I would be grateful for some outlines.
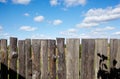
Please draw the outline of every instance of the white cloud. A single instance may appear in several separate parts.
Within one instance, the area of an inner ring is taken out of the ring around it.
[[[31,36],[31,39],[51,39],[53,38],[47,35],[41,34],[35,34]]]
[[[60,32],[61,35],[70,36],[76,36],[77,30],[78,29],[71,28],[73,29],[69,29],[65,31]]]
[[[54,6],[58,5],[58,0],[50,0],[50,5]]]
[[[0,0],[1,3],[6,3],[8,1],[6,0]]]
[[[82,33],[78,36],[81,38],[90,38],[91,36],[84,33]]]
[[[120,31],[113,33],[115,35],[120,35]]]
[[[26,5],[30,3],[32,1],[30,0],[12,0],[13,3],[17,4],[21,4]]]
[[[42,22],[44,20],[44,16],[36,16],[35,18],[34,16],[34,21],[38,22]]]
[[[82,5],[82,6],[86,4],[86,0],[50,0],[50,5],[54,6],[59,5],[60,5],[60,4],[65,6],[66,7],[71,7],[75,6]]]
[[[24,16],[30,16],[30,14],[28,13],[24,13]]]
[[[58,20],[54,20],[53,23],[53,25],[59,25],[64,22],[61,21],[63,20],[56,19]]]
[[[22,26],[21,25],[20,30],[27,31],[33,31],[37,30],[37,28],[29,26]]]
[[[91,27],[96,26],[102,23],[108,22],[113,20],[120,19],[120,6],[117,5],[116,7],[108,7],[104,9],[100,8],[96,9],[92,9],[88,10],[86,14],[85,13],[85,17],[82,22],[82,23],[77,24],[78,27]]]
[[[85,22],[77,24],[76,23],[76,27],[85,28],[87,28],[99,25],[98,23],[83,23]]]
[[[108,26],[104,28],[97,28],[93,30],[96,32],[100,32],[105,31],[114,30],[115,28],[116,27],[112,27]]]
[[[68,7],[80,5],[85,5],[86,4],[86,0],[64,0],[65,5]]]
[[[4,32],[0,33],[0,38],[4,38],[7,39],[11,36],[10,35],[9,33],[2,33]]]
[[[0,31],[2,31],[3,27],[1,25],[0,27]]]
[[[73,29],[68,29],[68,32],[72,33],[76,33],[77,31],[78,30],[71,28]]]

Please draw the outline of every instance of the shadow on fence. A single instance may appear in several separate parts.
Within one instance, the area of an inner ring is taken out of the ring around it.
[[[111,70],[109,71],[107,66],[105,62],[107,59],[108,61],[108,57],[104,55],[102,55],[98,53],[97,55],[100,57],[99,65],[99,69],[97,74],[97,78],[100,79],[120,79],[120,68],[116,68],[117,61],[115,60],[117,59],[114,59],[112,65],[113,63],[113,67],[109,69]]]
[[[8,79],[8,75],[9,75],[9,79],[25,79],[24,77],[23,77],[19,74],[11,69],[8,70],[8,67],[5,65],[1,63],[1,68],[0,73],[1,75],[0,76],[1,78],[0,79]],[[17,77],[18,77],[19,78],[17,78]]]

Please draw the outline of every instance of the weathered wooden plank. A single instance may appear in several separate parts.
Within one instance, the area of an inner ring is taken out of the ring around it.
[[[7,44],[7,40],[5,39],[1,39],[1,53],[0,51],[1,55],[1,79],[7,79],[8,77],[8,57]]]
[[[58,59],[58,69],[57,74],[58,72],[58,79],[66,79],[66,68],[65,55],[65,44],[64,43],[65,39],[63,38],[57,38],[57,49],[58,57],[57,55]]]
[[[110,42],[110,68],[120,68],[120,40],[116,39],[111,39]],[[115,63],[116,61],[116,65]]]
[[[94,79],[95,77],[94,63],[94,59],[95,47],[95,40],[93,39],[82,39],[82,48],[81,59],[82,57],[81,62],[81,78],[79,79]]]
[[[48,71],[48,40],[41,40],[41,79],[48,79],[49,72]]]
[[[49,78],[52,79],[56,79],[56,41],[54,40],[48,40],[48,47],[49,53],[48,51],[49,59]]]
[[[25,42],[25,56],[26,60],[25,58],[26,66],[26,79],[32,79],[32,60],[31,56],[32,58],[31,51],[31,40],[30,39],[26,39]]]
[[[1,38],[0,41],[0,79],[1,79],[1,57],[2,59],[1,54]]]
[[[1,38],[0,40],[0,51],[1,49]]]
[[[36,39],[33,39],[32,42],[32,79],[40,79],[40,40]]]
[[[25,41],[23,40],[19,40],[18,43],[18,54],[19,66],[19,70],[18,79],[25,79]]]
[[[66,68],[67,66],[66,71],[66,78],[69,79],[79,79],[79,51],[80,39],[67,39],[66,44],[66,52],[67,50],[66,57]]]
[[[10,54],[9,59],[10,59],[9,68],[9,79],[17,79],[17,60],[18,56],[17,49],[17,38],[11,37],[10,38],[10,52],[9,56]]]
[[[102,67],[102,68],[101,67],[104,62],[108,66],[107,63],[108,60],[105,60],[101,62],[101,59],[103,59],[102,57],[99,56],[105,56],[105,57],[108,57],[108,40],[107,39],[97,39],[95,40],[95,59],[94,59],[94,62],[95,62],[95,79],[98,79],[98,77],[101,77],[102,76],[102,74],[100,74],[101,73],[100,71],[101,71],[101,68],[102,70],[108,70]],[[101,63],[100,62],[101,62]]]

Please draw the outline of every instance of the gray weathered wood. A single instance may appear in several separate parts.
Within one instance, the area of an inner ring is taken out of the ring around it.
[[[11,37],[10,38],[10,52],[9,56],[10,54],[9,58],[10,56],[9,60],[10,58],[9,69],[9,79],[17,79],[17,60],[18,56],[17,49],[17,38]]]
[[[41,79],[48,79],[49,72],[48,71],[48,40],[41,40]]]
[[[111,39],[110,42],[110,68],[120,68],[120,40],[116,39]],[[114,67],[113,63],[114,61],[118,61],[117,62]]]
[[[2,59],[1,55],[1,51],[0,54],[0,72],[1,70],[1,57]],[[1,38],[0,40],[0,52],[1,50]],[[0,79],[1,79],[1,73],[0,75]]]
[[[33,39],[32,42],[32,79],[40,79],[40,40],[36,39]]]
[[[96,54],[98,54],[103,55],[108,57],[108,40],[106,39],[96,39],[95,42],[95,60],[94,58],[95,64],[95,79],[98,79],[97,76],[99,70],[99,66],[100,68],[101,66],[99,63],[101,58]],[[103,62],[107,64],[107,60],[103,61]]]
[[[0,40],[0,51],[1,49],[1,38]]]
[[[49,59],[49,78],[52,79],[56,79],[56,41],[54,40],[48,40],[48,49],[49,53],[48,51]]]
[[[79,51],[80,39],[67,39],[66,44],[66,52],[67,50],[66,55],[66,78],[69,79],[79,79]]]
[[[0,51],[1,55],[1,79],[7,79],[8,75],[8,57],[7,44],[7,40],[5,39],[1,39],[1,53]]]
[[[25,58],[26,65],[25,63],[26,67],[26,79],[32,79],[32,60],[31,56],[32,58],[31,51],[31,40],[30,39],[26,39],[25,42],[25,56],[26,60]]]
[[[18,54],[19,66],[19,70],[18,79],[25,79],[25,41],[23,40],[19,40],[18,43]]]
[[[66,39],[62,38],[57,38],[57,49],[58,57],[57,55],[58,59],[58,72],[57,70],[58,75],[58,79],[66,79],[66,68],[65,55],[65,47],[64,40]]]
[[[82,48],[81,59],[82,57],[81,62],[81,78],[79,79],[94,79],[95,77],[94,63],[94,59],[95,45],[95,40],[93,39],[82,39]]]

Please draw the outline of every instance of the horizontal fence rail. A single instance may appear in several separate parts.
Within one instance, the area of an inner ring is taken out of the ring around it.
[[[120,79],[120,39],[110,39],[109,43],[107,39],[81,39],[71,38],[66,39],[64,38],[57,38],[56,40],[48,39],[32,39],[18,40],[18,39],[14,37],[10,37],[10,39],[9,44],[7,40],[8,39],[0,39],[0,79]]]

